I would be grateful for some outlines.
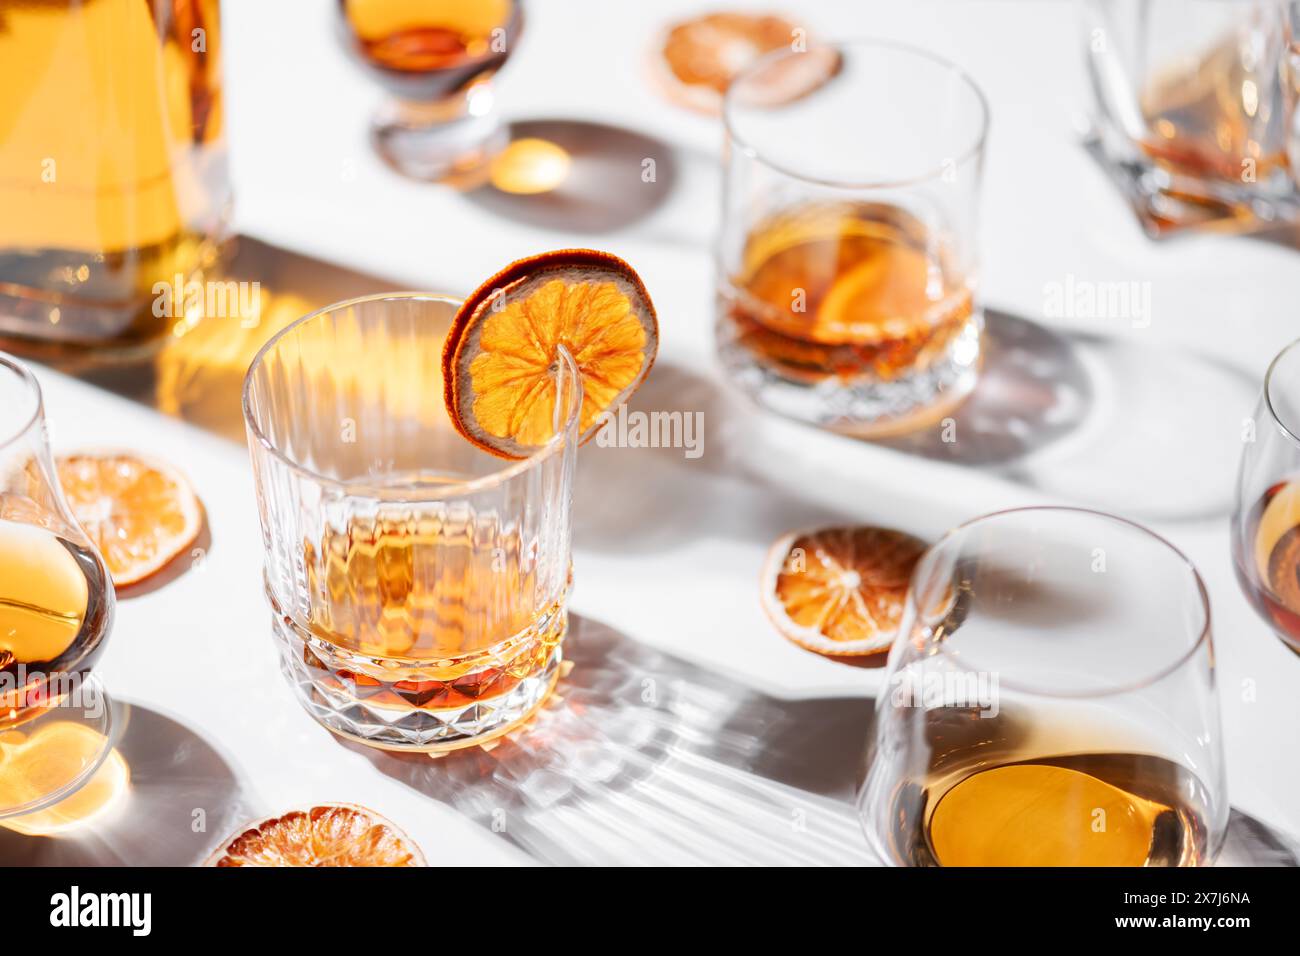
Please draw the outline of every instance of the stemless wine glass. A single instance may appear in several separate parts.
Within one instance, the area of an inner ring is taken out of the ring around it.
[[[951,531],[922,557],[913,576],[898,640],[889,655],[887,683],[877,702],[877,723],[859,809],[869,841],[882,860],[899,865],[1205,865],[1213,862],[1223,842],[1228,815],[1207,595],[1197,572],[1181,553],[1153,533],[1120,518],[1085,510],[1037,506],[977,518]]]
[[[1300,655],[1300,340],[1285,347],[1274,359],[1267,372],[1258,405],[1244,437],[1245,442],[1239,470],[1236,504],[1231,525],[1232,550],[1238,582],[1253,606],[1288,648]]]
[[[888,42],[862,41],[794,48],[767,55],[733,81],[723,101],[726,132],[722,228],[717,247],[718,308],[716,330],[718,354],[731,380],[761,406],[794,418],[863,437],[921,428],[958,404],[975,387],[983,315],[976,297],[976,218],[988,116],[985,97],[966,73],[931,54]]]
[[[383,85],[389,96],[372,121],[372,139],[382,159],[407,176],[425,180],[453,180],[483,169],[487,161],[503,147],[508,137],[493,109],[492,77],[505,63],[523,27],[522,0],[339,0],[340,22],[344,44],[362,66]]]
[[[112,703],[91,671],[112,628],[115,592],[101,557],[74,518],[62,492],[48,445],[41,392],[31,372],[12,358],[0,352],[0,826],[43,834],[67,827],[98,810],[119,793],[125,781],[125,766],[112,750],[115,734]]]
[[[436,752],[486,742],[526,720],[546,698],[558,675],[570,577],[571,496],[582,388],[573,361],[562,349],[556,364],[555,437],[526,460],[508,461],[482,452],[459,434],[446,410],[441,364],[442,347],[460,302],[443,296],[400,292],[345,301],[300,319],[273,337],[254,360],[245,381],[243,404],[266,550],[265,581],[284,672],[308,713],[334,733],[385,749]]]

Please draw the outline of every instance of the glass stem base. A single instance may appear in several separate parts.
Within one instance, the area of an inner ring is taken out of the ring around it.
[[[406,177],[423,181],[452,182],[472,177],[485,169],[490,161],[505,145],[509,136],[492,109],[492,94],[488,87],[480,85],[450,99],[427,103],[393,100],[384,105],[372,120],[371,137],[375,150],[388,165]]]
[[[96,791],[76,801],[75,796],[92,782],[103,765],[114,755],[114,745],[121,731],[117,707],[95,675],[87,675],[74,693],[57,699],[44,706],[29,709],[0,724],[0,826],[30,833],[45,833],[71,826],[83,817],[89,817],[125,785],[116,783],[111,791]],[[108,773],[114,781],[123,775],[124,764],[118,756],[119,767]],[[39,773],[31,773],[39,765]]]

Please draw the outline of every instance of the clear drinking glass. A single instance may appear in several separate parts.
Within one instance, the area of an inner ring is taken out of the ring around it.
[[[1120,518],[1085,510],[1043,507],[998,512],[958,526],[927,552],[915,568],[898,639],[890,653],[886,684],[880,695],[868,774],[859,795],[859,809],[869,841],[882,860],[899,865],[1038,865],[1183,866],[1212,864],[1223,842],[1228,815],[1208,600],[1201,578],[1183,555],[1155,534]]]
[[[1192,225],[1218,225],[1239,229],[1295,217],[1298,209],[1293,177],[1296,97],[1294,29],[1300,9],[1295,0],[1087,0],[1081,5],[1089,77],[1095,101],[1096,149],[1110,173],[1127,193],[1150,235]]]
[[[528,459],[510,462],[480,451],[457,432],[446,412],[441,366],[443,344],[459,301],[438,295],[399,292],[342,302],[302,318],[272,338],[253,361],[245,381],[243,402],[266,550],[265,581],[284,672],[309,714],[337,734],[391,750],[441,751],[484,742],[522,722],[543,702],[558,675],[570,577],[571,497],[581,393],[575,365],[566,352],[559,359],[555,439]]]
[[[983,315],[976,298],[976,221],[988,112],[983,94],[962,70],[925,52],[886,42],[864,41],[770,53],[734,81],[724,100],[726,142],[722,229],[717,248],[718,309],[717,344],[724,368],[741,390],[772,411],[859,436],[881,435],[916,428],[955,406],[975,386]]]
[[[1240,586],[1256,610],[1288,648],[1300,655],[1300,342],[1292,342],[1274,359],[1268,370],[1256,411],[1245,434],[1238,479],[1236,505],[1231,524],[1234,565]]]
[[[523,16],[521,0],[339,0],[340,24],[346,49],[389,94],[372,121],[372,139],[382,159],[407,176],[424,180],[456,180],[482,171],[486,164],[505,144],[509,136],[496,115],[491,80],[505,63],[522,30]]]
[[[75,807],[65,802],[88,784],[113,751],[113,706],[92,672],[112,627],[116,595],[103,561],[74,518],[61,490],[49,448],[41,392],[35,378],[22,364],[0,352],[0,825],[36,832],[49,832],[101,807],[120,788],[99,786]]]

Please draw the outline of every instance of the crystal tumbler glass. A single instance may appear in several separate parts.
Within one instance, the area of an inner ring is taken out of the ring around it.
[[[446,410],[440,355],[459,301],[433,294],[403,293],[365,297],[336,304],[298,320],[269,341],[248,369],[243,400],[266,552],[264,578],[283,670],[307,712],[334,733],[385,749],[434,752],[483,743],[522,723],[542,703],[558,676],[570,578],[571,498],[581,394],[576,368],[566,352],[557,365],[556,437],[528,459],[508,461],[478,450],[457,432]]]

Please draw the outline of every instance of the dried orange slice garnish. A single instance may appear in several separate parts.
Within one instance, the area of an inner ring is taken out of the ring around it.
[[[720,112],[722,97],[733,80],[766,53],[781,49],[794,49],[795,42],[804,38],[798,26],[782,16],[719,12],[672,24],[652,55],[652,68],[659,87],[673,102],[711,115]],[[750,89],[745,100],[753,105],[776,105],[793,100],[819,86],[838,70],[839,59],[832,49],[814,46],[803,55],[784,61]]]
[[[920,335],[930,330],[951,304],[951,291],[943,281],[941,265],[926,249],[922,225],[913,219],[893,212],[876,221],[839,204],[828,204],[773,218],[753,234],[745,249],[745,267],[737,283],[766,307],[753,309],[753,320],[792,338],[822,345],[868,345]],[[807,296],[800,311],[794,310],[792,294],[797,286]]]
[[[654,362],[658,343],[658,327],[653,305],[639,277],[629,265],[613,255],[593,250],[559,250],[515,262],[474,291],[459,309],[444,347],[443,369],[448,412],[458,430],[478,447],[503,457],[522,459],[555,436],[559,346],[563,346],[575,360],[583,390],[579,427],[582,442],[591,438],[603,423],[603,414],[623,402],[640,384]]]
[[[62,455],[56,461],[58,477],[74,516],[101,554],[115,585],[120,587],[136,583],[157,572],[192,544],[203,526],[202,509],[188,481],[169,465],[128,452],[108,451]]]
[[[422,854],[409,837],[390,821],[371,810],[353,804],[331,803],[293,811],[254,823],[223,843],[222,847],[208,860],[207,865],[215,867],[421,867],[426,865]]]
[[[836,527],[786,534],[770,548],[762,579],[762,599],[765,612],[785,637],[808,649],[829,656],[867,655],[888,649],[897,633],[912,571],[927,546],[923,541],[902,532],[874,527]]]

